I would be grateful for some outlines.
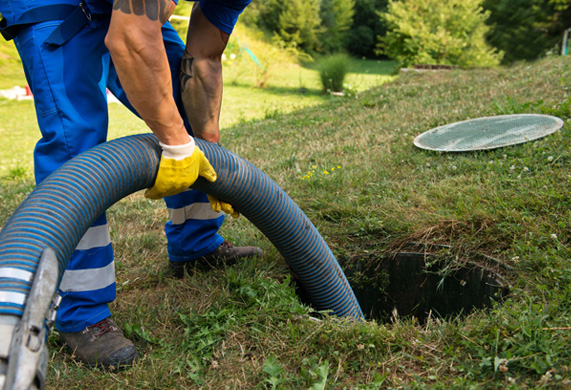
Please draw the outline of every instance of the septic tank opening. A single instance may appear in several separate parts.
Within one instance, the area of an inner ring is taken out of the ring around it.
[[[339,260],[339,264],[344,271],[365,316],[369,320],[373,319],[379,322],[391,322],[396,317],[414,317],[423,324],[429,316],[446,319],[465,316],[473,310],[489,307],[493,301],[501,301],[509,292],[508,285],[498,273],[490,267],[478,264],[451,260],[449,255],[410,250],[388,256],[370,255]],[[303,302],[311,305],[307,295],[297,282],[297,292]]]

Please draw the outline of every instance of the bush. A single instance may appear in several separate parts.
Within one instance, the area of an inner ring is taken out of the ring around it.
[[[387,35],[380,39],[379,51],[400,62],[404,66],[418,64],[441,65],[454,65],[462,67],[483,66],[493,66],[499,64],[503,54],[497,51],[486,43],[485,36],[489,29],[485,22],[489,16],[489,12],[484,11],[481,5],[484,0],[389,0],[388,11],[380,14],[387,24]]]
[[[348,55],[338,54],[336,55],[328,56],[319,61],[318,66],[317,66],[324,92],[330,91],[335,92],[343,92],[343,85],[345,77],[348,72],[349,64],[349,60]]]

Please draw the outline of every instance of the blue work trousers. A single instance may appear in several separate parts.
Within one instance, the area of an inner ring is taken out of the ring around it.
[[[104,41],[111,15],[94,15],[85,27],[61,46],[44,44],[45,39],[60,25],[61,21],[49,21],[27,26],[20,31],[14,41],[21,57],[26,77],[34,97],[37,119],[42,135],[34,150],[34,166],[36,182],[40,182],[68,160],[107,139],[108,121],[107,88],[133,111],[120,84]],[[63,299],[56,322],[57,330],[64,332],[77,332],[109,316],[108,302],[114,301],[116,294],[114,258],[106,217],[104,213],[84,235],[72,256],[62,279],[60,290]],[[165,199],[171,218],[165,227],[168,240],[168,250],[170,261],[188,261],[196,259],[216,249],[224,240],[217,232],[224,219],[223,214],[212,211],[205,194],[192,190]],[[168,22],[163,28],[163,36],[171,68],[175,98],[184,117],[179,90],[179,69],[185,45]]]

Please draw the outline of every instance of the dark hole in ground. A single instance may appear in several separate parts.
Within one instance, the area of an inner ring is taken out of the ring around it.
[[[500,301],[509,293],[508,285],[499,274],[490,267],[479,264],[454,261],[445,256],[423,252],[409,251],[386,257],[371,255],[349,259],[340,259],[339,262],[349,281],[367,319],[374,319],[380,322],[391,322],[396,314],[400,317],[416,317],[420,323],[424,323],[429,316],[443,318],[463,316],[474,310],[489,307],[493,300]],[[303,302],[311,305],[307,295],[297,282],[297,292]]]

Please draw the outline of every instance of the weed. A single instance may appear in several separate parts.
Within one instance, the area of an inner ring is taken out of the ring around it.
[[[268,384],[270,388],[279,388],[279,386],[287,380],[284,376],[284,371],[282,367],[276,359],[275,357],[269,357],[264,363],[263,368],[263,372],[269,376],[263,381]]]
[[[339,92],[343,92],[344,81],[349,69],[349,61],[347,55],[332,55],[319,60],[318,67],[321,83],[324,91]]]
[[[313,383],[309,390],[325,390],[326,388],[330,365],[326,359],[322,364],[318,366],[315,370],[310,373],[314,374],[317,378],[316,383]]]
[[[207,365],[212,363],[215,351],[224,339],[225,335],[237,320],[234,312],[228,309],[221,309],[217,310],[213,310],[203,314],[198,314],[193,312],[187,315],[180,313],[180,318],[184,325],[185,336],[182,344],[182,348],[190,353],[188,363],[192,367],[193,379],[199,376]]]
[[[28,173],[28,172],[27,168],[18,164],[14,167],[9,169],[8,174],[7,172],[7,177],[12,180],[21,179],[25,177]]]
[[[313,165],[307,173],[301,177],[302,180],[306,180],[310,182],[316,180],[320,181],[330,177],[334,174],[339,172],[337,171],[342,168],[340,165],[336,165],[330,168],[317,169],[317,166]]]

